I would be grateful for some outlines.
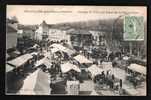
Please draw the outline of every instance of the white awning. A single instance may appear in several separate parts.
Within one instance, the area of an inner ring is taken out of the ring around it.
[[[14,67],[8,64],[6,64],[6,70],[5,68],[6,72],[5,70],[6,73],[13,70],[14,68]]]
[[[10,61],[8,61],[8,63],[17,67],[21,66],[22,65],[28,61],[28,60],[32,58],[32,55],[28,54],[26,54],[21,56],[20,56]]]
[[[78,66],[75,65],[68,62],[64,64],[61,64],[61,70],[64,74],[65,73],[71,70],[71,69],[77,71],[77,72],[81,72],[81,71]]]
[[[37,44],[36,44],[32,47],[36,48],[37,47],[41,47]]]
[[[76,52],[73,52],[75,51],[70,49],[66,47],[65,47],[60,44],[57,44],[55,43],[53,44],[49,47],[53,47],[52,50],[52,52],[56,52],[60,50],[61,51],[65,52],[70,55]]]
[[[21,54],[18,50],[14,50],[16,51],[14,51],[12,52],[18,55]]]
[[[124,60],[129,60],[129,57],[128,56],[124,56],[123,59]]]
[[[92,77],[94,77],[99,74],[101,74],[103,70],[97,67],[97,65],[94,65],[94,64],[88,68],[88,70],[92,75]]]
[[[29,54],[31,55],[38,55],[38,52],[33,52],[31,53]]]
[[[130,64],[132,65],[128,66],[129,69],[142,74],[146,75],[146,67],[141,65],[135,64]]]
[[[61,49],[65,49],[65,47],[60,44],[57,44],[55,43],[49,46],[52,47]]]
[[[82,55],[78,55],[73,58],[76,59],[78,62],[83,63],[94,63],[92,61],[87,59],[87,58]]]
[[[60,51],[58,48],[52,48],[51,51],[53,53]]]

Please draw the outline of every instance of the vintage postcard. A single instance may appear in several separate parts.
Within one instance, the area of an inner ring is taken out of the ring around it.
[[[93,6],[47,5],[7,5],[6,14],[6,64],[5,91],[6,95],[65,95],[90,96],[94,95],[99,96],[146,96],[147,94],[146,78],[147,72],[147,6]]]

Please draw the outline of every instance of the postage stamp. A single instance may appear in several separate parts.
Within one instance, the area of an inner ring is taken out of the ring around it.
[[[124,21],[124,40],[131,41],[135,41],[138,40],[136,41],[144,40],[144,24],[143,17],[141,16],[125,16]]]

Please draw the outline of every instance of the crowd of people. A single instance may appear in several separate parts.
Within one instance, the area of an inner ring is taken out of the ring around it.
[[[104,71],[99,75],[95,77],[94,82],[98,84],[100,86],[102,86],[102,88],[106,87],[108,89],[109,88],[113,90],[117,90],[122,89],[122,79],[118,79],[113,75],[115,74],[111,74],[110,71],[111,70],[107,70],[105,75]]]
[[[67,54],[69,53],[61,52],[55,52],[55,56],[53,53],[50,53],[50,60],[49,58],[51,65],[48,67],[47,67],[44,65],[40,66],[45,72],[47,71],[50,75],[51,82],[54,81],[56,81],[58,77],[62,78],[64,81],[71,80],[81,80],[80,77],[81,74],[80,74],[73,70],[70,71],[65,74],[62,73],[61,68],[61,64],[67,61],[71,62],[71,63],[76,65],[80,67],[81,67],[79,63],[75,61],[76,60],[72,58],[74,57],[70,55]],[[93,60],[93,63],[97,65],[102,64],[103,61],[107,62],[111,62],[113,67],[117,67],[118,65],[117,61],[122,59],[123,56],[127,56],[130,57],[128,55],[123,53],[119,51],[120,52],[107,52],[107,49],[103,49],[103,51],[101,52],[96,50],[92,50],[92,53],[90,53],[86,50],[82,49],[80,50],[75,52],[74,56],[78,54],[82,54],[83,55],[90,60]],[[123,81],[122,79],[118,79],[114,76],[115,75],[110,73],[110,70],[105,71],[107,72],[104,71],[100,74],[95,76],[94,81],[94,83],[98,84],[100,86],[109,88],[113,90],[118,90],[122,89],[122,85]],[[60,44],[64,46],[66,45],[66,43],[56,41],[58,42],[50,42],[49,45],[47,43],[47,48],[41,46],[37,47],[34,51],[38,52],[38,55],[33,55],[33,59],[29,60],[28,62],[28,66],[31,68],[33,68],[35,63],[39,60],[46,56],[42,55],[43,49],[43,48],[46,48],[43,50],[46,50],[48,52],[51,52],[51,50],[49,51],[48,48],[51,45],[55,43]],[[25,53],[29,53],[31,52],[27,52]],[[21,72],[23,71],[19,71],[17,72]]]

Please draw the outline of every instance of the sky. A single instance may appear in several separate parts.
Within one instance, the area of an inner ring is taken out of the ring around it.
[[[28,25],[39,24],[44,20],[49,24],[54,24],[58,23],[71,22],[83,21],[92,20],[103,19],[116,18],[121,15],[125,16],[125,12],[129,14],[128,15],[140,16],[144,16],[144,20],[148,19],[147,18],[147,7],[136,6],[132,7],[124,6],[125,7],[119,6],[59,6],[55,5],[57,6],[48,5],[50,6],[30,5],[7,5],[7,16],[8,18],[14,16],[16,16],[17,17],[20,24]]]

